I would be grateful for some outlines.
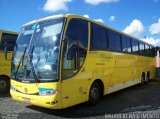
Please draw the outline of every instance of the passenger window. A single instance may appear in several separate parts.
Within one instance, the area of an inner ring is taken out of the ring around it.
[[[64,46],[63,51],[63,64],[62,77],[63,79],[67,79],[67,78],[71,77],[78,72],[85,60],[87,52],[88,44],[88,22],[84,20],[77,19],[73,19],[69,22],[65,36]]]
[[[145,55],[148,56],[149,56],[150,52],[150,47],[147,45],[145,45]]]
[[[88,22],[83,20],[73,19],[72,19],[69,24],[67,30],[66,37],[68,37],[68,38],[73,40],[77,40],[82,47],[87,48],[88,46]]]
[[[121,42],[120,35],[117,33],[113,31],[109,30],[108,32],[109,42],[109,49],[114,51],[118,51],[121,52]]]
[[[155,49],[155,48],[151,46],[150,47],[150,56],[153,57],[156,55],[155,52],[156,54]]]
[[[2,50],[6,49],[5,48],[6,46],[8,51],[13,51],[16,40],[18,36],[18,35],[11,34],[5,33],[3,33],[2,36],[0,48]]]
[[[101,27],[97,25],[93,24],[92,25],[92,34],[91,32],[92,36],[91,39],[91,43],[90,47],[91,45],[90,49],[93,50],[106,50],[107,48],[107,34],[104,28]]]
[[[131,53],[131,41],[128,37],[122,36],[122,51],[126,53]]]
[[[139,44],[140,49],[140,53],[141,55],[145,55],[145,47],[143,46],[146,46],[142,43]]]
[[[139,54],[139,42],[135,40],[132,40],[132,50],[133,54]]]

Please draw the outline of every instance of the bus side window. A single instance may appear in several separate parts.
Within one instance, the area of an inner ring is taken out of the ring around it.
[[[131,41],[128,37],[122,36],[122,51],[125,53],[131,53]]]
[[[132,50],[133,54],[139,54],[139,42],[135,40],[132,40]]]
[[[149,46],[145,44],[145,55],[148,56],[149,56],[150,51],[150,47]]]
[[[107,48],[107,35],[106,30],[102,27],[99,26],[95,24],[90,25],[92,26],[92,28],[91,33],[92,31],[91,36],[92,34],[91,41],[90,50],[106,50]]]
[[[149,56],[153,57],[156,56],[155,48],[151,46],[150,47],[150,51]]]
[[[145,47],[143,43],[140,43],[139,45],[140,49],[140,53],[141,55],[145,55]]]
[[[82,66],[86,57],[88,45],[88,22],[84,20],[78,19],[71,19],[69,22],[65,36],[64,46],[63,51],[63,63],[62,78],[65,79],[69,78],[76,74]]]
[[[112,52],[113,51],[121,52],[122,48],[121,47],[121,43],[120,34],[116,32],[109,30],[108,29],[108,34],[109,42],[108,40],[109,44],[109,48]]]

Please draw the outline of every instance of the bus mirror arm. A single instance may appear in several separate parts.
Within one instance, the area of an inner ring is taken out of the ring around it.
[[[74,48],[73,44],[71,45],[68,44],[67,47],[67,60],[72,60],[74,56]]]
[[[75,58],[78,51],[78,45],[76,44],[67,44],[67,59],[69,60],[73,60],[74,56]]]

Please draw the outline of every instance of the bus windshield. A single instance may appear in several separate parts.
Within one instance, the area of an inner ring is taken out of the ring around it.
[[[57,81],[58,79],[58,68],[59,64],[60,44],[60,40],[62,32],[63,25],[65,20],[62,18],[60,19],[54,19],[46,21],[43,21],[32,24],[22,27],[21,32],[17,40],[13,55],[12,62],[11,78],[19,81],[26,82],[44,82]]]

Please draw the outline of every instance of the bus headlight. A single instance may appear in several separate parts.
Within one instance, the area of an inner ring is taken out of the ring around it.
[[[53,95],[58,94],[58,91],[54,90],[45,90],[47,91],[43,91],[39,92],[39,95],[44,96]]]

